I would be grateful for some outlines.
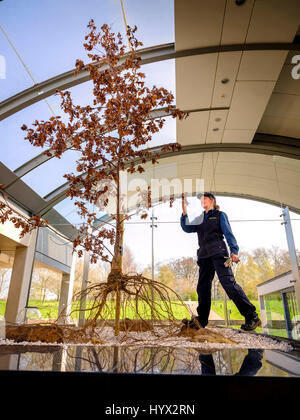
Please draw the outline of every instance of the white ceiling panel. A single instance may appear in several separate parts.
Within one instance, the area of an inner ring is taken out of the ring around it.
[[[191,48],[206,46],[219,45],[225,6],[225,0],[188,0],[190,1],[175,0],[175,47],[176,51]]]
[[[255,129],[250,130],[236,129],[226,129],[223,134],[222,143],[251,143],[256,131]]]
[[[205,153],[204,154],[203,161],[201,167],[201,171],[200,175],[204,180],[204,188],[205,190],[209,190],[214,189],[214,182],[215,176],[214,176],[216,168],[217,156],[215,153],[207,152]]]
[[[273,81],[237,81],[235,86],[230,111],[229,111],[226,125],[226,129],[246,129],[250,130],[257,129],[261,118],[275,84]]]
[[[219,152],[218,162],[219,161],[228,161],[232,163],[233,164],[240,162],[244,162],[246,163],[253,162],[256,164],[258,163],[262,165],[268,165],[273,167],[273,163],[272,156],[260,154],[253,153],[237,152]]]
[[[300,208],[300,161],[298,160],[268,155],[240,152],[206,152],[201,153],[178,155],[160,160],[160,165],[156,168],[155,177],[166,178],[171,179],[175,177],[180,179],[183,185],[184,179],[191,179],[193,187],[196,187],[196,180],[204,179],[204,189],[219,192],[231,193],[245,195],[249,195],[278,202],[282,201],[296,208]],[[275,164],[279,181],[279,185],[277,184]],[[160,171],[157,170],[160,166]]]
[[[246,41],[247,43],[268,42],[292,42],[299,26],[300,18],[300,0],[256,0],[253,10],[252,16]]]
[[[190,113],[186,119],[182,120],[176,120],[177,132],[177,141],[183,145],[192,144],[201,144],[205,143],[206,136],[209,117],[209,111],[203,112],[196,112]]]
[[[218,172],[219,180],[223,185],[227,183],[233,185],[239,186],[241,192],[245,193],[247,191],[251,191],[255,190],[255,188],[261,191],[268,191],[271,195],[273,197],[277,196],[276,199],[278,199],[277,184],[275,179],[262,178],[254,173],[252,175],[246,174],[242,172],[238,173],[224,173]],[[216,176],[216,187],[221,191],[220,185],[217,183],[218,179]]]
[[[206,108],[210,107],[214,82],[217,60],[217,54],[207,54],[176,59],[175,69],[176,75],[176,100],[177,106],[181,109],[186,110]]]
[[[263,199],[271,200],[279,203],[278,194],[276,191],[276,186],[274,182],[269,182],[265,184],[256,183],[249,185],[245,188],[245,179],[243,179],[243,182],[237,182],[232,175],[232,177],[227,177],[223,176],[225,177],[219,181],[217,185],[219,191],[223,191],[229,194],[232,193],[234,194],[247,195]],[[269,194],[266,194],[264,188],[267,188]]]
[[[288,118],[273,116],[264,115],[260,123],[257,131],[261,133],[276,135],[296,138],[300,139],[300,122],[300,118],[296,119],[292,118]]]
[[[271,100],[269,102],[265,112],[265,116],[281,117],[286,118],[296,119],[300,120],[300,96],[296,95],[285,94],[273,93]]]
[[[226,1],[226,11],[224,21],[221,41],[223,45],[244,43],[246,37],[250,19],[254,3],[254,0],[249,0],[240,7],[236,6],[235,1]]]
[[[300,188],[300,175],[298,171],[294,171],[285,169],[277,169],[278,177],[280,177],[280,182],[283,183],[291,185],[289,186],[294,186],[298,188]]]
[[[300,161],[300,160],[299,160],[288,158],[281,156],[275,156],[273,159],[275,162],[277,168],[286,169],[292,171],[297,171],[300,176]],[[300,185],[300,177],[298,178],[298,182]]]
[[[299,52],[245,50],[241,51],[223,52],[176,59],[176,96],[177,106],[181,109],[200,110],[190,114],[187,120],[177,122],[177,140],[182,144],[251,143],[256,132],[261,132],[296,137],[300,136],[300,80],[293,80],[291,73],[293,66],[290,59]],[[300,23],[300,0],[248,0],[240,7],[232,0],[223,1],[195,0],[187,1],[175,0],[175,45],[177,50],[186,48],[249,43],[262,43],[293,42]],[[204,160],[195,161],[195,155],[187,155],[180,165],[180,175],[199,176],[205,180],[205,189],[212,189],[217,192],[238,193],[278,202],[282,201],[296,208],[300,208],[300,161],[289,159],[278,164],[279,186],[277,183],[273,156],[260,154],[232,152],[205,152],[200,154]],[[214,110],[201,112],[200,109],[228,107],[230,110]],[[189,168],[189,159],[193,159],[193,163]]]
[[[218,58],[216,75],[212,101],[212,107],[224,107],[230,106],[231,99],[238,70],[242,54],[241,50],[236,52],[220,53]]]
[[[244,162],[238,161],[233,166],[233,162],[229,160],[230,161],[218,161],[217,169],[218,173],[222,174],[241,175],[246,176],[263,179],[274,179],[275,175],[275,171],[273,166],[261,165],[261,163],[253,161]]]
[[[265,50],[261,51],[244,51],[242,57],[239,70],[237,77],[237,80],[277,80],[287,55],[287,51],[268,51]]]
[[[224,128],[228,112],[228,110],[217,110],[215,111],[210,111],[208,126],[206,139],[206,143],[219,143],[222,141],[223,133]]]

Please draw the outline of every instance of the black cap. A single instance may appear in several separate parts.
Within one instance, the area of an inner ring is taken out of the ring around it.
[[[197,194],[197,198],[200,199],[201,199],[202,196],[205,196],[215,200],[216,203],[216,198],[212,193],[208,192],[203,192],[205,193],[201,193]]]

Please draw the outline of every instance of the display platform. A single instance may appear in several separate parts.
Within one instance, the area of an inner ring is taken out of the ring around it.
[[[134,403],[140,407],[139,417],[148,412],[150,403],[152,408],[156,405],[168,405],[193,407],[194,415],[201,400],[214,398],[231,400],[272,399],[279,395],[283,397],[296,397],[299,391],[300,365],[300,352],[296,345],[287,351],[264,349],[252,349],[230,348],[204,350],[191,348],[124,346],[60,345],[10,345],[0,345],[0,379],[2,383],[18,384],[26,393],[34,387],[35,393],[44,393],[54,389],[58,392],[81,390],[99,398],[99,406],[104,414],[106,409],[117,410]],[[153,408],[152,414],[159,415]],[[117,412],[109,412],[117,415]]]

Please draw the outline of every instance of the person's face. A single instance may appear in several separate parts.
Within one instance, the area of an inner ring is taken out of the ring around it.
[[[201,203],[202,207],[206,210],[212,208],[214,203],[214,199],[210,198],[211,197],[202,196],[201,199]]]

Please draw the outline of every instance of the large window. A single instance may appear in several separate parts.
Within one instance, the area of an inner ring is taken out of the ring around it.
[[[295,295],[294,290],[287,290],[285,291],[279,291],[265,295],[264,299],[266,314],[267,324],[266,326],[268,334],[297,339],[299,339],[296,329],[299,322],[299,317]]]

